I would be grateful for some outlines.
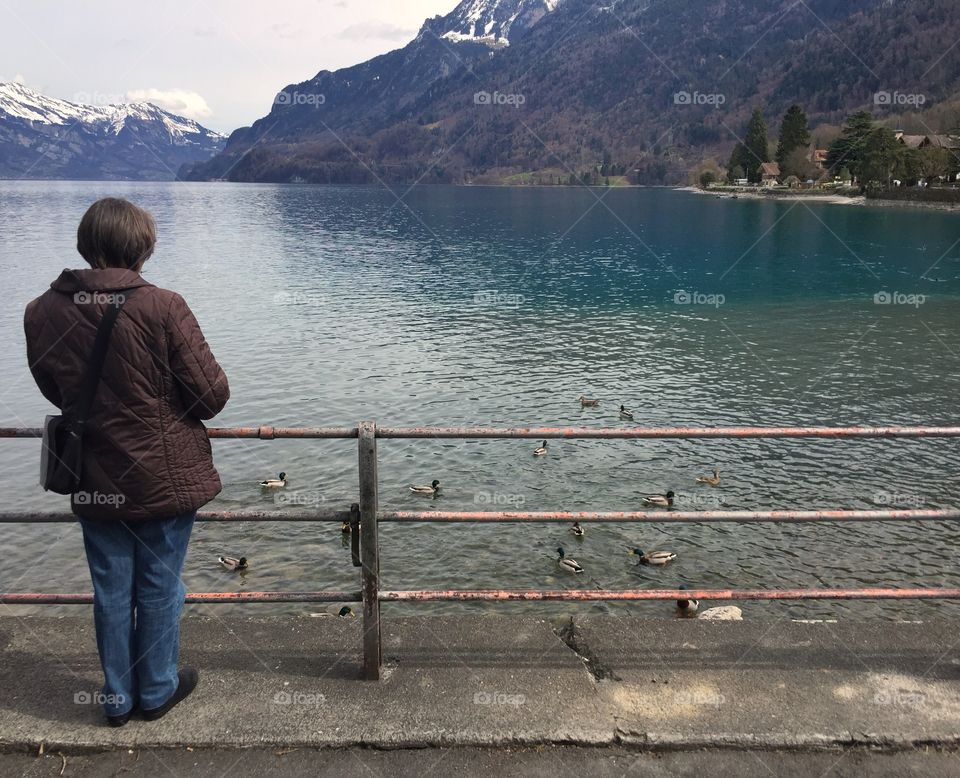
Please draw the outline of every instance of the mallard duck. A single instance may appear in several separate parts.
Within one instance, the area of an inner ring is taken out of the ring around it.
[[[689,598],[691,599],[678,599],[676,602],[676,606],[681,615],[695,615],[699,607],[699,601],[696,599]],[[678,590],[686,590],[689,588],[685,585],[680,585]]]
[[[663,495],[648,495],[641,498],[641,503],[648,506],[665,507],[673,507],[675,494],[672,490]]]
[[[355,617],[356,615],[353,609],[349,606],[342,606],[335,615],[333,612],[314,612],[309,614],[310,617],[315,618],[326,618],[335,616],[340,617]]]
[[[575,560],[566,556],[563,548],[558,546],[557,550],[558,556],[557,563],[560,568],[561,569],[568,572],[578,574],[583,572],[583,567]]]
[[[578,522],[574,522],[574,523],[570,530],[574,536],[580,537],[584,536],[585,532],[584,528]]]
[[[342,534],[347,535],[351,534],[352,531],[350,522],[346,521],[342,521],[341,530]]]
[[[440,489],[440,481],[435,478],[429,486],[423,485],[409,485],[410,492],[417,494],[430,495],[436,495]]]
[[[280,472],[278,478],[274,479],[266,479],[260,482],[259,486],[266,488],[282,488],[286,486],[286,472]]]
[[[581,395],[578,399],[582,407],[597,407],[600,403],[599,399],[591,399]]]
[[[634,417],[633,412],[625,408],[625,407],[622,403],[619,410],[619,419],[624,420],[633,421]]]
[[[661,551],[656,551],[646,555],[641,549],[635,548],[628,553],[639,556],[639,564],[662,566],[667,564],[677,558],[677,554],[673,552]]]
[[[547,454],[547,441],[543,439],[542,445],[534,450],[533,455],[536,456],[543,456]]]
[[[226,569],[237,572],[248,570],[248,560],[244,557],[236,558],[224,556],[220,556],[217,561]]]
[[[715,487],[720,485],[721,481],[720,474],[719,476],[720,471],[714,468],[712,476],[700,476],[696,478],[696,482],[699,483]]]

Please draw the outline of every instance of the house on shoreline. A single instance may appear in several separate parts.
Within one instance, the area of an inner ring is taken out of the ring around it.
[[[762,186],[773,186],[777,185],[781,174],[780,165],[776,162],[765,162],[760,165],[761,179]]]

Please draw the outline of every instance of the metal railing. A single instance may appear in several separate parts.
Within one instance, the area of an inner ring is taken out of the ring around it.
[[[209,428],[210,438],[301,439],[357,439],[360,501],[344,511],[322,510],[279,512],[245,511],[199,511],[199,522],[349,522],[351,526],[351,554],[353,565],[361,568],[361,590],[348,591],[213,592],[188,594],[188,603],[276,602],[280,603],[359,602],[363,603],[363,677],[376,680],[380,677],[382,658],[380,602],[444,601],[664,601],[691,598],[705,600],[960,599],[960,588],[897,588],[756,590],[660,589],[614,591],[608,590],[383,590],[380,586],[379,524],[386,522],[578,522],[700,523],[930,521],[960,521],[960,509],[804,510],[742,511],[719,510],[699,511],[668,510],[604,512],[534,511],[383,511],[379,509],[377,439],[709,439],[782,439],[815,438],[833,440],[866,439],[960,438],[960,427],[789,427],[559,428],[506,428],[378,427],[368,420],[353,428],[289,428],[271,427]],[[86,604],[94,601],[91,593],[0,593],[0,604]],[[0,512],[0,523],[42,523],[75,521],[73,514],[58,513]],[[38,428],[0,428],[0,438],[36,438],[42,435]]]

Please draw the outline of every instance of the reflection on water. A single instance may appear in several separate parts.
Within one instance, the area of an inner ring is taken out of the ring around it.
[[[0,184],[0,268],[6,281],[5,305],[0,308],[1,425],[36,425],[47,411],[26,370],[21,324],[23,306],[65,266],[77,266],[72,227],[95,197],[119,193],[151,209],[158,218],[161,244],[145,275],[186,295],[231,379],[233,399],[216,424],[351,425],[366,417],[388,425],[625,425],[615,411],[624,402],[641,425],[955,424],[958,391],[960,260],[953,213],[712,199],[664,190],[618,191],[418,188],[401,201],[382,188],[17,182]],[[380,443],[381,500],[385,508],[636,509],[639,495],[674,489],[684,507],[711,509],[947,507],[957,504],[957,441],[553,441],[545,458],[532,457],[535,441],[386,440]],[[563,525],[389,525],[382,528],[384,586],[391,588],[502,588],[695,586],[742,588],[865,585],[956,585],[956,524],[591,525],[579,540]],[[353,589],[358,580],[338,525],[199,525],[185,576],[191,589]],[[345,506],[357,498],[355,443],[347,441],[217,441],[214,448],[226,488],[212,508],[290,510],[308,505]],[[90,587],[76,527],[0,527],[5,556],[0,590],[82,590]],[[35,441],[7,441],[0,446],[6,505],[45,510],[62,508],[64,500],[37,492]],[[823,616],[862,614],[915,618],[955,604],[893,603],[745,604],[745,612]],[[416,606],[426,611],[504,609],[672,614],[671,605],[445,605]],[[680,558],[666,569],[638,568],[625,551],[634,547],[675,550]],[[584,578],[564,577],[552,560],[560,543],[587,568]],[[437,501],[409,494],[406,484],[437,478],[445,485]],[[252,569],[239,577],[216,564],[219,554],[248,555]],[[290,479],[282,498],[261,492],[256,483],[283,470]],[[720,488],[698,485],[694,478],[717,467],[723,472]],[[875,304],[881,292],[913,296],[911,304]],[[600,408],[580,409],[580,394],[602,398]]]

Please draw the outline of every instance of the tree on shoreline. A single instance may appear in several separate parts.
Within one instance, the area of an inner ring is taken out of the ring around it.
[[[749,154],[743,143],[739,142],[734,146],[727,168],[727,177],[728,183],[732,183],[737,180],[746,177],[745,171]]]
[[[843,127],[840,136],[829,146],[827,158],[827,165],[830,170],[836,171],[841,167],[848,169],[852,176],[857,180],[861,178],[867,139],[875,128],[873,117],[869,112],[859,111],[848,118]]]
[[[868,135],[864,144],[861,168],[861,181],[877,183],[889,187],[894,176],[894,172],[902,156],[903,147],[892,130],[881,126],[873,129]]]
[[[807,178],[805,169],[797,170],[795,163],[797,159],[796,150],[802,150],[807,155],[811,142],[811,136],[807,116],[799,105],[794,104],[790,106],[783,118],[775,157],[784,175],[796,175],[801,178]]]
[[[769,142],[767,126],[761,108],[755,108],[751,117],[743,145],[746,151],[745,167],[749,181],[756,184],[761,182],[762,178],[760,167],[763,163],[771,161],[769,151]]]

